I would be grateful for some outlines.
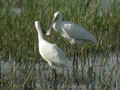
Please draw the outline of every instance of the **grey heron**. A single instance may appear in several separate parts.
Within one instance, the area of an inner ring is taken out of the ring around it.
[[[59,11],[58,11],[54,13],[53,23],[51,25],[49,29],[46,33],[46,34],[48,37],[51,33],[52,28],[57,32],[59,32],[61,36],[67,39],[71,44],[75,46],[74,44],[79,43],[77,44],[82,44],[87,42],[91,42],[96,44],[97,42],[96,38],[89,32],[82,27],[77,24],[73,23],[74,22],[63,21],[62,18],[62,13]],[[73,50],[76,51],[73,53],[76,53],[77,49]]]

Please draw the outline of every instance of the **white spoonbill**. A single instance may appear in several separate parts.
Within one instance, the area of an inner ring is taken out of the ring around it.
[[[35,21],[35,27],[38,33],[38,39],[39,43],[38,41],[39,48],[39,52],[44,60],[47,61],[51,68],[52,67],[54,71],[55,69],[54,70],[55,66],[64,67],[71,67],[70,61],[68,59],[64,54],[64,52],[55,44],[49,42],[44,39],[41,27],[40,26],[40,22],[39,21]]]

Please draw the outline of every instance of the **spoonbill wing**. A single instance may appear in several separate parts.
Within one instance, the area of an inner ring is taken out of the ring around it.
[[[59,65],[63,65],[67,64],[67,60],[68,60],[65,56],[63,51],[55,44],[52,44],[47,42],[47,44],[43,45],[45,46],[40,49],[40,54],[41,52],[42,57],[51,62],[54,64]]]

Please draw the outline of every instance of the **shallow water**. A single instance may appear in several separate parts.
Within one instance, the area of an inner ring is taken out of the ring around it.
[[[69,69],[71,70],[65,69],[60,69],[62,70],[57,69],[57,80],[50,80],[51,73],[51,69],[48,65],[47,63],[42,60],[37,60],[37,62],[34,62],[34,60],[29,60],[26,62],[17,62],[14,60],[4,60],[2,57],[0,61],[1,79],[1,86],[2,90],[21,90],[19,89],[26,90],[42,90],[40,89],[46,90],[44,89],[55,90],[57,89],[62,90],[80,90],[78,89],[85,90],[90,90],[88,89],[97,90],[104,90],[108,89],[111,90],[120,89],[120,66],[119,67],[120,61],[120,54],[113,54],[105,55],[107,56],[100,54],[102,55],[98,55],[94,56],[90,55],[86,58],[87,59],[78,57],[80,59],[78,63],[79,63],[78,70]]]

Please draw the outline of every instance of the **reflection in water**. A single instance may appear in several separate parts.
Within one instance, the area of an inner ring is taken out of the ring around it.
[[[80,57],[78,70],[77,72],[72,70],[57,70],[59,72],[58,74],[57,80],[55,83],[55,85],[53,85],[53,81],[50,81],[49,79],[49,75],[51,74],[50,70],[51,71],[48,65],[40,60],[37,61],[41,61],[36,63],[34,61],[24,62],[18,63],[20,62],[16,62],[13,60],[9,60],[9,61],[1,59],[0,63],[1,75],[2,88],[4,88],[7,90],[9,90],[9,88],[15,88],[17,89],[24,88],[24,90],[33,90],[34,87],[34,90],[46,89],[53,90],[54,87],[54,90],[56,85],[56,88],[60,88],[63,90],[65,90],[69,88],[78,90],[80,88],[83,90],[91,89],[96,88],[105,89],[110,88],[114,90],[116,89],[114,88],[120,88],[120,79],[119,81],[120,73],[120,65],[119,67],[120,61],[120,56],[113,54],[111,54],[107,56],[98,55],[100,56],[91,57],[93,56],[88,56],[88,58],[84,60],[83,61]],[[4,87],[7,86],[9,87]],[[60,72],[61,71],[61,74]]]

